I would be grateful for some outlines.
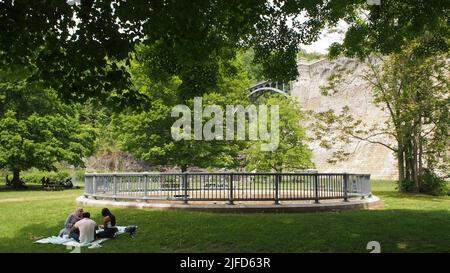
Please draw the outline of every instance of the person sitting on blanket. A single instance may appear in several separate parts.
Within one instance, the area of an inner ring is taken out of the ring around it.
[[[89,243],[95,240],[95,231],[97,227],[97,226],[96,222],[91,219],[90,218],[90,213],[88,212],[84,212],[82,216],[84,218],[72,225],[71,231],[75,231],[77,228],[79,231],[79,236],[75,233],[71,232],[72,235],[75,235],[72,238],[81,243]]]
[[[71,231],[72,226],[78,221],[82,219],[83,209],[81,208],[77,208],[74,213],[70,214],[67,218],[64,224],[64,228],[59,232],[59,236],[62,237],[65,235],[72,237],[70,233]]]
[[[98,232],[96,236],[98,238],[113,238],[115,234],[118,230],[116,226],[116,219],[114,215],[112,214],[108,208],[103,208],[101,212],[101,213],[103,217],[103,224],[98,227],[104,230]]]

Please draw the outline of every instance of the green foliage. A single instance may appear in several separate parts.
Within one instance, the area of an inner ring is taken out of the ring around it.
[[[297,58],[300,59],[305,59],[309,61],[318,60],[319,60],[326,57],[327,56],[318,52],[307,52],[307,51],[303,49],[298,52],[297,54]]]
[[[25,119],[19,119],[15,118],[16,112],[8,111],[0,121],[1,142],[0,157],[0,166],[12,169],[23,170],[33,167],[45,170],[50,170],[54,169],[53,164],[59,161],[66,161],[71,164],[79,166],[83,165],[82,159],[84,155],[90,154],[93,149],[92,145],[94,132],[90,129],[82,125],[77,124],[77,120],[68,118],[58,114],[39,116],[34,114]]]
[[[128,152],[154,166],[169,165],[183,167],[189,166],[208,167],[233,167],[238,164],[237,157],[245,143],[220,140],[206,141],[186,140],[174,141],[171,134],[171,127],[176,119],[171,117],[172,108],[178,104],[185,104],[193,110],[193,101],[190,90],[184,85],[187,80],[180,77],[172,76],[162,81],[156,81],[148,76],[154,71],[151,57],[147,54],[149,49],[143,46],[138,53],[140,62],[133,62],[131,72],[134,85],[133,88],[147,97],[147,102],[143,105],[130,110],[121,114],[114,115],[112,122],[112,129],[115,133],[121,149]],[[244,105],[248,102],[246,90],[250,84],[247,72],[243,70],[244,63],[238,59],[231,62],[221,64],[216,83],[210,86],[207,92],[201,92],[204,105],[219,105],[225,109],[225,105],[232,105],[239,104]]]
[[[109,125],[111,121],[114,112],[113,109],[109,108],[104,105],[98,105],[94,101],[84,104],[71,104],[71,108],[73,106],[81,123],[91,125],[95,130],[95,135],[96,135],[94,147],[97,154],[101,154],[107,152],[115,152],[119,150],[115,137],[114,133]]]
[[[328,49],[328,57],[331,59],[337,58],[339,55],[343,54],[344,48],[343,50],[343,45],[336,42],[333,42]]]
[[[92,96],[111,106],[122,109],[128,104],[141,103],[145,99],[132,85],[129,67],[135,55],[136,45],[145,44],[151,48],[151,62],[152,72],[148,75],[154,82],[176,76],[182,80],[186,98],[205,92],[220,79],[221,64],[231,60],[243,49],[254,48],[253,61],[261,66],[265,79],[280,81],[294,80],[297,76],[296,59],[300,44],[308,44],[316,40],[325,25],[334,25],[343,18],[350,26],[342,46],[333,46],[332,55],[342,53],[354,56],[365,56],[375,51],[385,54],[398,51],[417,37],[425,37],[417,51],[423,54],[449,51],[449,5],[447,0],[420,0],[414,1],[384,0],[381,6],[370,6],[364,0],[270,1],[211,0],[175,1],[82,1],[80,5],[69,5],[64,1],[51,1],[41,2],[30,0],[17,1],[7,0],[0,2],[0,63],[5,67],[19,63],[35,70],[28,81],[44,80],[45,86],[54,88],[61,96],[69,100],[88,101]]]
[[[291,170],[311,167],[311,153],[304,142],[306,138],[303,128],[298,124],[302,118],[297,105],[290,99],[269,99],[268,104],[275,103],[282,105],[280,112],[281,118],[281,141],[280,150],[273,153],[265,153],[264,163],[260,162],[259,147],[262,143],[256,143],[252,149],[245,150],[250,143],[246,141],[228,141],[222,140],[204,141],[188,140],[174,141],[171,135],[170,127],[176,119],[170,117],[171,108],[180,102],[193,109],[192,93],[183,86],[184,80],[179,77],[170,77],[162,81],[156,81],[149,77],[154,71],[151,47],[141,47],[138,52],[138,62],[133,62],[131,73],[135,89],[148,98],[148,102],[137,110],[114,116],[111,130],[117,133],[116,138],[119,142],[120,148],[128,152],[152,165],[194,166],[208,168],[217,168],[222,167],[233,168],[243,164],[250,164],[246,168],[256,167],[260,170],[269,170],[280,169]],[[261,70],[257,67],[251,70],[251,59],[252,51],[247,51],[240,54],[238,58],[231,62],[221,63],[217,83],[206,92],[202,93],[203,105],[220,105],[224,110],[226,105],[242,105],[246,107],[249,103],[246,91],[250,84],[262,78]],[[244,153],[249,153],[247,162],[243,163],[237,158]],[[186,96],[187,91],[190,95]]]
[[[63,161],[76,166],[83,166],[83,158],[91,154],[94,150],[95,130],[88,124],[80,122],[80,117],[74,109],[59,100],[55,91],[43,88],[38,82],[29,83],[25,80],[29,76],[29,72],[19,67],[0,70],[0,94],[3,99],[0,103],[0,168],[19,171],[35,168],[48,171],[56,169],[55,164]]]
[[[441,195],[445,195],[449,193],[448,184],[446,180],[440,177],[435,173],[429,170],[425,170],[423,177],[422,175],[421,183],[421,187],[420,191],[423,193],[428,194],[440,196]]]
[[[32,172],[27,172],[24,174],[22,174],[21,179],[26,182],[24,183],[37,184],[41,184],[41,180],[43,177],[48,178],[52,181],[62,181],[70,177],[70,173],[66,171],[50,172],[34,171]]]
[[[366,57],[375,52],[387,55],[401,51],[408,47],[420,37],[421,43],[415,50],[416,55],[429,56],[448,52],[450,47],[450,30],[449,25],[450,3],[445,0],[418,0],[414,1],[394,0],[382,0],[380,5],[369,5],[364,1],[343,1],[335,0],[330,2],[329,6],[334,6],[333,11],[325,15],[326,19],[334,23],[337,17],[341,17],[350,25],[342,45],[334,44],[330,49],[330,55],[334,57],[341,54],[354,57]]]
[[[266,49],[260,49],[256,48],[255,62],[260,63],[266,76],[273,81],[284,82],[284,81],[293,80],[298,76],[297,63],[296,55],[298,50],[298,46],[292,44],[282,51],[271,52]]]
[[[397,181],[397,189],[403,192],[420,192],[426,194],[438,196],[448,195],[449,193],[448,183],[444,178],[440,177],[435,173],[427,169],[426,169],[420,181],[420,188],[418,188],[417,183],[413,180],[408,179],[403,181]]]
[[[0,62],[6,66],[17,63],[36,68],[33,79],[43,79],[47,87],[51,86],[66,99],[85,101],[92,97],[99,99],[113,107],[123,108],[127,104],[141,102],[142,97],[133,89],[128,68],[135,55],[135,46],[144,43],[151,48],[153,73],[148,75],[153,81],[178,75],[183,81],[187,91],[203,93],[209,87],[198,85],[208,79],[210,84],[219,79],[220,63],[232,60],[241,49],[255,48],[255,60],[263,65],[265,78],[291,80],[297,76],[295,59],[299,43],[309,43],[320,31],[323,24],[318,18],[290,26],[288,21],[304,10],[316,15],[316,5],[279,1],[275,3],[267,1],[214,0],[172,1],[82,1],[80,5],[69,5],[64,1],[48,1],[44,4],[32,0],[16,1],[0,1]],[[318,5],[324,6],[326,1],[319,1]]]
[[[413,180],[407,179],[402,181],[398,180],[397,183],[397,187],[395,188],[401,192],[418,192],[419,190],[415,181]]]
[[[311,160],[312,154],[307,145],[307,139],[304,128],[300,123],[303,119],[300,107],[296,101],[292,98],[283,97],[275,95],[266,99],[264,103],[269,106],[275,105],[279,105],[279,123],[280,137],[277,149],[273,151],[262,151],[261,148],[262,141],[252,142],[249,148],[244,151],[246,158],[246,169],[249,171],[255,170],[268,172],[275,171],[279,172],[286,171],[295,171],[295,170],[311,168],[314,166]]]
[[[396,154],[399,160],[399,166],[400,180],[413,180],[416,184],[416,189],[422,191],[421,178],[425,175],[424,168],[446,171],[450,163],[448,146],[449,142],[450,114],[448,106],[450,101],[448,96],[450,88],[448,53],[443,55],[426,56],[418,55],[416,49],[420,42],[420,40],[398,54],[394,54],[383,64],[382,73],[375,65],[372,69],[374,75],[370,77],[374,85],[374,101],[379,105],[383,105],[392,115],[390,131],[397,141]],[[424,191],[429,192],[429,188]]]
[[[76,170],[73,174],[74,179],[77,183],[78,182],[84,183],[85,179],[85,176],[86,170]]]
[[[241,60],[242,62],[242,69],[248,73],[248,77],[253,85],[257,83],[265,80],[264,73],[262,66],[254,61],[254,50],[250,49],[249,50],[243,51],[238,53],[237,59]]]

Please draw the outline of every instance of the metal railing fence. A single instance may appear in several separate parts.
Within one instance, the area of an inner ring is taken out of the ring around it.
[[[146,200],[177,200],[186,203],[190,201],[228,201],[231,205],[236,201],[272,201],[276,204],[284,200],[314,200],[317,204],[320,200],[331,199],[342,199],[346,201],[350,198],[358,197],[363,198],[371,195],[370,175],[366,174],[331,173],[190,173],[91,173],[85,174],[85,196],[94,198]]]

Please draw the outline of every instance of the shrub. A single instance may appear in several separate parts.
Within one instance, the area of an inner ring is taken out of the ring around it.
[[[427,194],[436,195],[444,195],[448,194],[448,183],[442,178],[437,175],[433,172],[429,170],[425,170],[423,177],[422,176],[421,187],[420,192]]]
[[[59,181],[64,180],[70,177],[70,176],[69,172],[65,171],[57,172],[52,172],[36,171],[32,171],[21,175],[21,179],[26,183],[35,184],[41,184],[41,179],[44,177],[49,178],[51,182],[52,181]]]
[[[85,170],[76,170],[74,173],[73,178],[74,176],[74,181],[76,181],[78,183],[84,183],[85,179]]]
[[[398,180],[397,183],[397,189],[402,192],[417,192],[417,188],[416,183],[412,180],[404,180],[401,184]]]

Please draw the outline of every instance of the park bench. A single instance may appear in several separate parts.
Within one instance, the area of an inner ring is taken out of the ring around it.
[[[161,181],[160,184],[161,188],[166,189],[178,188],[180,187],[180,183],[176,181]]]
[[[50,181],[50,179],[48,178],[43,177],[42,181],[41,179],[42,184],[42,188],[45,190],[52,190],[54,191],[59,190],[63,190],[63,188],[62,184],[59,183],[59,181]]]
[[[229,187],[227,182],[217,182],[219,183],[214,182],[210,182],[208,183],[204,183],[202,188],[205,189],[227,189]]]
[[[68,189],[73,187],[73,182],[72,184],[71,178],[65,179],[67,180],[55,181],[50,181],[50,179],[48,178],[43,177],[41,180],[43,189],[48,190],[59,190]]]

